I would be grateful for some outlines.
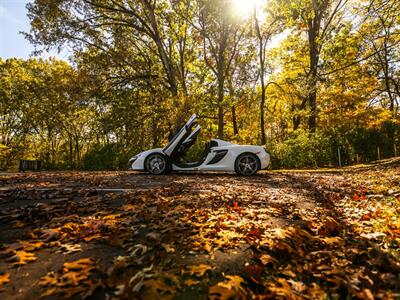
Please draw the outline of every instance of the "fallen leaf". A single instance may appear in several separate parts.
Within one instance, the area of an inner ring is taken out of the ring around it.
[[[185,285],[190,286],[196,285],[200,283],[200,281],[194,280],[190,278],[188,280],[187,278],[184,282]]]
[[[81,245],[79,244],[62,244],[60,245],[61,249],[61,253],[62,252],[65,254],[70,254],[76,252],[82,251]]]
[[[238,291],[240,291],[238,290],[244,291],[242,284],[245,282],[243,278],[237,275],[227,275],[225,276],[226,280],[223,282],[218,283],[218,285],[227,289],[234,289]]]
[[[41,277],[39,281],[39,285],[43,286],[52,285],[56,285],[58,282],[58,280],[54,272],[51,272],[45,275],[46,276]]]
[[[206,272],[212,269],[211,265],[201,264],[199,265],[190,266],[188,269],[188,271],[190,275],[194,275],[198,277],[200,277],[204,276]]]
[[[29,262],[37,260],[37,257],[32,253],[20,250],[16,250],[18,251],[14,251],[14,255],[10,257],[5,261],[10,262],[12,262],[12,265],[17,266],[26,264]]]
[[[167,253],[174,253],[175,251],[175,249],[169,244],[162,243],[164,244],[160,245],[164,248]]]
[[[247,295],[246,291],[242,285],[245,281],[242,277],[236,275],[232,276],[230,275],[225,276],[225,281],[221,282],[214,286],[210,287],[209,292],[208,298],[213,300],[222,299],[220,300],[237,299],[246,299]]]
[[[375,299],[370,289],[364,288],[361,292],[357,293],[357,297],[361,299],[369,300],[373,300]]]
[[[88,269],[92,269],[93,267],[93,259],[91,258],[84,258],[71,262],[67,262],[63,264],[64,268],[64,271],[77,270]]]
[[[175,294],[176,290],[174,287],[170,286],[167,284],[161,279],[156,278],[158,279],[150,279],[143,282],[143,287],[141,290],[141,298],[144,299],[148,299],[150,300],[155,299],[172,299],[173,295]]]
[[[135,245],[129,250],[131,251],[130,255],[133,256],[137,256],[145,254],[147,252],[148,248],[146,245],[138,244],[136,245]]]
[[[57,289],[56,287],[52,287],[52,288],[45,289],[47,290],[41,294],[40,297],[42,298],[51,296],[57,293]]]
[[[237,292],[233,290],[227,289],[218,285],[214,285],[209,288],[208,299],[213,300],[232,300],[241,299],[241,297],[237,295]]]
[[[279,262],[273,257],[267,254],[262,254],[259,258],[259,259],[264,266],[265,266],[269,263],[275,264]]]
[[[3,273],[5,274],[0,274],[0,287],[6,283],[7,283],[11,281],[10,276],[10,274],[8,273]]]

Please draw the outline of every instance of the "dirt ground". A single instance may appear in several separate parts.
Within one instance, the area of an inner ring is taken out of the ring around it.
[[[153,176],[131,172],[49,172],[17,174],[6,173],[0,174],[0,299],[55,299],[62,298],[83,299],[267,299],[271,298],[294,299],[358,298],[363,299],[400,299],[400,168],[398,159],[386,163],[333,170],[262,172],[256,176],[248,178],[229,174],[174,174],[166,176]]]

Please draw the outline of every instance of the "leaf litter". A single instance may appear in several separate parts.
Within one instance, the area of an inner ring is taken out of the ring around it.
[[[0,179],[14,190],[0,192],[0,221],[5,226],[0,237],[0,290],[3,295],[12,296],[11,286],[17,285],[24,296],[31,298],[30,292],[38,297],[126,299],[172,299],[176,298],[195,299],[322,299],[331,298],[394,299],[400,296],[400,217],[399,166],[370,169],[343,169],[335,173],[307,172],[266,173],[252,178],[210,175],[173,175],[166,177],[141,176],[126,172],[90,173],[25,174],[9,175]],[[38,284],[31,292],[18,271],[28,267],[39,269],[41,262],[52,258],[61,259],[61,264],[54,263],[44,271],[34,271]],[[44,186],[44,180],[54,187],[58,181],[71,188],[31,193],[27,187]],[[92,187],[99,182],[108,187],[130,188],[126,193],[99,193]]]

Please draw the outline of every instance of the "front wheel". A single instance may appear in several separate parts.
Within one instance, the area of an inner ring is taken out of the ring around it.
[[[246,176],[250,176],[255,174],[259,169],[259,162],[258,158],[255,154],[249,153],[246,153],[242,154],[236,159],[235,164],[235,170],[237,174]]]
[[[164,155],[160,153],[154,153],[149,155],[146,159],[145,164],[145,170],[151,174],[155,175],[159,175],[168,173],[170,171],[170,167],[168,158]]]

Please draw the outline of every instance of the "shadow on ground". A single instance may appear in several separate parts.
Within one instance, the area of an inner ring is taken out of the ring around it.
[[[217,298],[225,293],[233,293],[242,298],[258,294],[266,294],[272,297],[315,296],[361,297],[370,292],[381,297],[386,292],[399,292],[397,276],[400,272],[399,263],[391,256],[381,250],[373,241],[360,238],[336,208],[335,202],[343,196],[344,191],[334,186],[311,180],[307,174],[276,174],[264,173],[251,178],[217,174],[178,174],[160,177],[127,172],[57,172],[2,176],[1,181],[5,189],[0,192],[0,242],[3,248],[0,271],[10,274],[11,281],[4,285],[0,295],[7,299],[34,299],[46,293],[48,297],[105,298],[112,296],[123,299],[134,298],[174,297],[178,299],[206,299],[213,292]],[[84,258],[92,259],[85,268],[68,270],[63,265]],[[21,259],[22,251],[33,254],[37,259],[26,263]],[[53,279],[44,284],[43,276]]]

